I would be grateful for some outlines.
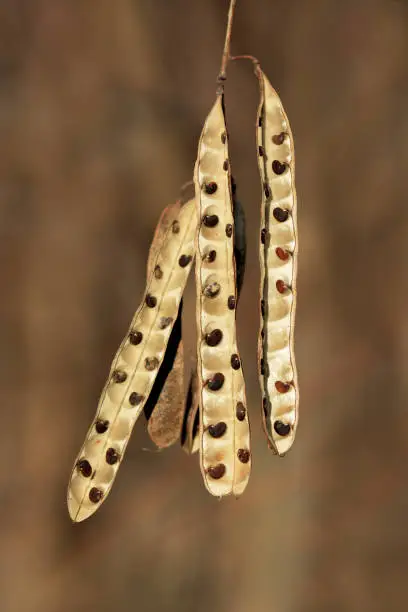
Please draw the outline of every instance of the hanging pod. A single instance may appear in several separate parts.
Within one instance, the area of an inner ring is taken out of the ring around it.
[[[205,122],[200,139],[195,170],[195,185],[198,227],[196,242],[196,267],[197,365],[200,413],[200,464],[205,484],[210,493],[216,496],[234,495],[239,496],[244,490],[249,479],[251,462],[249,425],[246,409],[245,385],[236,338],[236,275],[234,259],[234,224],[227,134],[224,115],[222,95],[218,95],[216,101]]]
[[[146,404],[165,356],[169,340],[180,310],[181,299],[194,256],[194,240],[197,225],[194,199],[182,206],[177,204],[177,216],[167,228],[164,238],[151,266],[144,298],[135,315],[128,332],[113,361],[108,379],[102,393],[96,415],[79,454],[72,473],[68,490],[68,510],[73,521],[82,521],[95,512],[109,493],[122,459],[134,425]]]
[[[295,168],[293,138],[288,119],[278,95],[259,67],[257,73],[260,85],[260,100],[257,124],[258,161],[262,187],[260,242],[260,268],[261,272],[260,295],[260,325],[258,357],[260,382],[263,400],[262,405],[263,423],[270,447],[279,455],[283,455],[292,447],[297,427],[299,394],[294,352],[294,333],[296,298],[297,253],[298,247],[296,213]]]

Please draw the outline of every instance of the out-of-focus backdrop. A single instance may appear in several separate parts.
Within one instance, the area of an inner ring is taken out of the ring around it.
[[[228,0],[2,0],[0,5],[1,255],[1,366],[2,430],[0,476],[0,612],[157,612],[402,612],[408,609],[408,480],[407,475],[408,307],[408,4],[402,0],[294,0],[286,3],[264,0],[238,0],[231,52],[255,54],[284,102],[296,139],[300,248],[296,343],[301,392],[301,418],[295,448],[282,460],[268,452],[261,428],[256,356],[260,184],[257,173],[254,126],[258,92],[250,63],[230,65],[226,96],[233,170],[248,219],[248,271],[238,314],[239,338],[246,376],[254,445],[252,478],[242,499],[218,501],[205,492],[197,461],[176,448],[160,453],[143,451],[149,445],[140,420],[111,493],[96,515],[82,524],[70,524],[65,499],[69,473],[94,412],[112,357],[143,294],[148,247],[161,209],[177,197],[180,185],[191,177],[201,126],[213,102],[226,22]],[[186,329],[193,335],[193,291],[188,288]]]

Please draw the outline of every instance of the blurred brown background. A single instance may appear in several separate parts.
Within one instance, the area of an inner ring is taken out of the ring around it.
[[[293,0],[287,3],[258,0],[238,0],[231,52],[256,54],[283,100],[295,134],[301,247],[300,260],[297,353],[301,390],[301,419],[296,445],[284,460],[271,456],[260,428],[260,403],[255,362],[258,309],[257,249],[260,189],[256,163],[254,127],[258,88],[249,63],[231,65],[226,96],[233,169],[248,218],[249,264],[238,316],[241,351],[244,359],[254,444],[253,476],[242,499],[218,502],[205,492],[197,461],[176,448],[161,453],[143,452],[148,443],[140,421],[111,494],[94,518],[72,526],[64,503],[70,469],[93,415],[112,357],[142,296],[148,247],[161,209],[177,197],[179,186],[191,177],[200,128],[213,102],[226,21],[227,0],[2,0],[0,4],[0,93],[2,313],[1,374],[3,432],[0,473],[0,612],[123,612],[134,609],[143,612],[396,612],[408,610],[408,493],[407,488],[408,256],[408,4],[403,0]],[[185,326],[193,334],[191,310]],[[194,305],[190,286],[187,309]]]

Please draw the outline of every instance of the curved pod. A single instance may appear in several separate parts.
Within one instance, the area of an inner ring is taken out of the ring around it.
[[[197,350],[200,417],[200,463],[205,484],[210,493],[216,496],[234,495],[239,496],[244,491],[250,475],[250,435],[246,408],[245,385],[236,340],[236,285],[234,255],[234,225],[228,153],[228,142],[224,116],[222,95],[218,97],[205,122],[198,147],[198,156],[195,168],[195,185],[198,225],[196,245],[196,262],[197,328],[198,333]],[[243,408],[238,419],[237,407]],[[212,251],[216,257],[207,257]]]
[[[260,232],[261,306],[261,316],[259,342],[259,373],[263,399],[263,422],[269,445],[278,455],[284,455],[293,444],[297,427],[299,394],[294,352],[294,333],[296,298],[297,253],[298,249],[296,208],[295,169],[293,138],[288,119],[278,95],[264,74],[259,70],[260,92],[257,127],[258,162],[262,185],[261,226]]]
[[[194,255],[194,241],[197,225],[194,199],[182,206],[178,205],[176,226],[172,223],[166,232],[148,276],[145,296],[134,317],[131,325],[113,361],[108,379],[101,395],[96,415],[79,454],[72,473],[68,490],[68,508],[72,520],[78,522],[84,520],[96,511],[109,493],[115,478],[135,422],[141,413],[148,398],[163,359],[171,332],[179,311],[179,307]],[[186,265],[179,263],[182,256],[190,258]]]

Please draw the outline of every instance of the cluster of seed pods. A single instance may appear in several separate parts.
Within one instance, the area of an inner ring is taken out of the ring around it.
[[[68,489],[68,509],[73,521],[80,522],[95,512],[110,492],[136,420],[144,412],[150,437],[158,448],[165,448],[180,439],[183,448],[189,455],[199,451],[201,471],[206,488],[213,496],[241,495],[250,479],[251,463],[250,432],[242,362],[237,345],[236,308],[243,281],[246,247],[244,210],[235,197],[235,184],[231,175],[223,93],[219,93],[202,129],[194,174],[195,196],[165,209],[159,221],[149,253],[145,295],[116,354],[93,421],[73,468]],[[269,446],[277,455],[284,455],[292,445],[297,427],[298,388],[294,354],[294,321],[296,300],[297,238],[293,139],[288,120],[278,96],[256,62],[256,72],[260,86],[260,101],[257,120],[258,163],[262,184],[260,247],[260,284],[261,322],[258,347],[259,375],[263,401],[263,423]],[[182,295],[195,260],[197,353],[186,398],[184,392],[184,354],[182,338]]]
[[[294,351],[294,323],[295,319],[297,254],[296,193],[294,185],[294,156],[293,139],[287,116],[277,94],[259,67],[257,71],[260,85],[260,100],[257,125],[258,161],[262,185],[261,225],[260,236],[260,269],[261,273],[260,302],[261,319],[259,341],[259,373],[263,399],[262,407],[264,428],[271,448],[279,455],[285,454],[293,444],[297,423],[298,390]]]

